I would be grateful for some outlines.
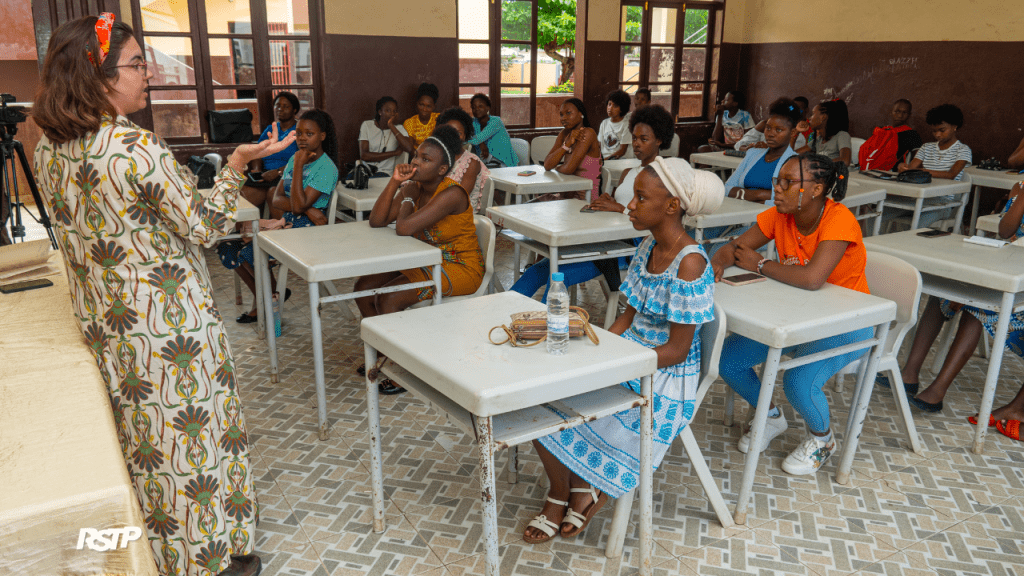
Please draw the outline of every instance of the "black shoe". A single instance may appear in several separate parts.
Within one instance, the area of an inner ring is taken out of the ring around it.
[[[919,388],[919,383],[908,383],[904,382],[904,388],[908,398],[912,398],[917,395]],[[891,384],[887,376],[877,375],[875,381],[876,385],[887,389],[891,389]]]
[[[406,390],[389,379],[386,378],[378,384],[379,393],[385,395],[394,395],[406,392]]]
[[[261,571],[261,559],[253,553],[248,555],[240,556],[232,555],[230,565],[224,571],[220,572],[218,576],[258,576]]]
[[[941,411],[943,407],[943,402],[941,401],[934,403],[929,403],[919,399],[915,396],[908,398],[910,405],[924,412],[931,413],[937,413]]]
[[[240,324],[247,324],[254,323],[258,321],[258,317],[256,314],[250,315],[248,313],[244,313],[236,318],[236,322]]]

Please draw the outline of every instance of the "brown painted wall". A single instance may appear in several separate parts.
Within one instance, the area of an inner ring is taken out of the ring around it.
[[[440,95],[437,107],[438,111],[457,104],[455,91],[458,81],[457,41],[453,38],[412,38],[392,36],[367,36],[327,33],[322,48],[326,64],[325,109],[333,116],[338,133],[341,162],[353,162],[358,156],[357,136],[360,124],[374,116],[374,104],[380,96],[389,95],[398,100],[402,120],[415,114],[415,93],[420,82],[432,82],[438,86]]]
[[[36,60],[0,60],[0,92],[13,94],[18,102],[28,102],[32,101],[39,82],[38,66]],[[35,147],[42,135],[42,131],[30,117],[25,123],[19,124],[17,133],[15,137],[23,145],[28,161],[32,164]],[[34,204],[24,174],[19,166],[16,170],[20,199],[28,204]]]
[[[756,118],[761,118],[771,101],[781,95],[792,96],[803,94],[814,103],[822,99],[843,98],[849,106],[852,136],[867,137],[874,126],[886,122],[893,102],[900,97],[910,99],[914,106],[910,124],[919,131],[926,142],[932,139],[924,120],[925,113],[931,107],[947,102],[958,105],[965,113],[965,124],[958,136],[973,150],[975,162],[995,156],[1004,162],[1021,139],[1024,120],[1017,106],[1024,76],[1024,61],[1008,56],[1022,53],[1024,42],[837,42],[742,44],[739,62],[739,84],[748,94],[748,108]]]

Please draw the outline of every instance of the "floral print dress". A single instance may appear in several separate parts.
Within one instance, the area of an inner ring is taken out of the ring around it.
[[[143,512],[152,549],[162,575],[205,576],[226,570],[231,556],[253,552],[258,511],[248,451],[248,442],[229,344],[216,306],[201,244],[208,246],[233,228],[242,175],[228,166],[222,170],[208,199],[195,190],[189,171],[177,163],[163,140],[122,117],[105,117],[98,131],[59,145],[43,136],[35,151],[35,170],[43,198],[51,210],[54,230],[66,265],[74,312],[107,386],[119,442]]]

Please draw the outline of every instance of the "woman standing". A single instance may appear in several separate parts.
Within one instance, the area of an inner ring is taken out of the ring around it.
[[[107,385],[120,444],[146,520],[150,541],[161,573],[192,576],[256,574],[261,562],[253,553],[258,510],[248,452],[248,441],[231,353],[217,307],[201,245],[208,245],[233,229],[243,170],[250,161],[284,150],[294,141],[294,135],[279,141],[276,132],[263,143],[239,146],[229,157],[208,198],[198,193],[186,168],[178,164],[163,140],[124,117],[145,107],[151,72],[130,27],[107,14],[70,21],[56,30],[51,38],[32,115],[45,133],[34,154],[39,186],[54,215],[54,228],[67,269],[75,315]]]
[[[546,170],[554,170],[563,174],[572,174],[589,179],[594,183],[590,193],[576,192],[546,194],[537,198],[542,201],[549,200],[576,198],[591,202],[600,195],[601,148],[596,133],[592,128],[583,102],[577,98],[569,98],[562,104],[559,113],[563,128],[557,136],[554,144],[545,159],[544,166]]]

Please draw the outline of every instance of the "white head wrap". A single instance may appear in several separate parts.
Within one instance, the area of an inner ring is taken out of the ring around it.
[[[663,158],[659,156],[650,164],[670,193],[680,200],[680,205],[686,215],[694,216],[712,213],[721,206],[725,193],[724,185],[721,179],[713,173],[693,169],[688,162],[680,158]]]

